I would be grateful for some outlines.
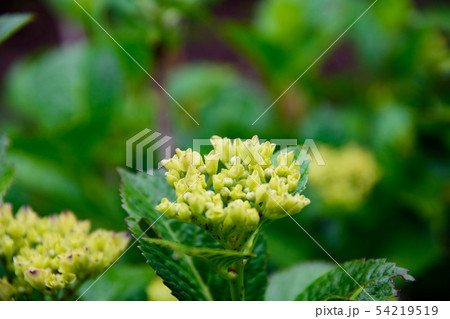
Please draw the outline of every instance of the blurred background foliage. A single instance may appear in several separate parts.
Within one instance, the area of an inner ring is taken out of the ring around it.
[[[212,135],[247,138],[255,134],[266,139],[277,138],[314,139],[328,166],[313,165],[310,183],[305,193],[313,203],[296,218],[339,262],[356,258],[386,258],[410,269],[417,282],[402,286],[401,299],[448,299],[450,295],[443,282],[449,282],[450,132],[450,56],[449,52],[450,8],[445,1],[378,1],[256,124],[251,125],[372,2],[355,0],[250,0],[240,1],[200,0],[78,0],[79,4],[150,74],[199,122],[197,126],[73,0],[11,0],[0,3],[0,13],[30,12],[34,21],[0,45],[0,127],[12,141],[8,160],[16,165],[16,180],[6,199],[17,206],[30,203],[37,211],[50,213],[69,208],[80,217],[92,219],[95,226],[116,229],[126,229],[118,191],[119,180],[115,167],[125,165],[125,141],[146,127],[173,137],[172,144],[181,147],[191,147],[193,138],[208,138]],[[286,269],[301,261],[329,259],[289,218],[270,225],[267,231],[270,254],[269,270]],[[151,269],[131,268],[130,263],[144,263],[134,249],[88,295],[87,299],[146,299],[146,286],[140,282],[127,287],[135,270],[138,278],[152,278]],[[120,269],[126,269],[127,276],[120,275]]]

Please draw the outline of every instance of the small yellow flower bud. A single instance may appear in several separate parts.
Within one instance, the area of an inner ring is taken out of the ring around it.
[[[229,198],[231,196],[231,192],[229,188],[225,187],[223,187],[220,191],[220,196],[221,194],[222,198]]]
[[[65,283],[62,276],[58,274],[53,274],[49,273],[46,277],[44,281],[45,286],[50,289],[55,293],[61,289],[65,287]]]
[[[180,172],[182,171],[182,167],[178,157],[177,155],[174,155],[171,159],[167,160],[162,160],[161,162],[164,167],[169,170],[171,170],[172,169],[177,171]]]
[[[16,292],[16,288],[12,285],[10,284],[6,278],[0,278],[0,301],[7,301],[11,300],[11,298]],[[1,221],[0,223],[1,225]]]
[[[298,213],[306,206],[310,204],[310,200],[303,195],[297,194],[296,193],[294,197],[295,203],[291,208],[286,210],[289,215],[293,215]]]
[[[213,187],[216,192],[219,192],[225,185],[224,177],[223,174],[216,174],[218,175],[213,175]]]
[[[297,189],[298,183],[300,178],[300,174],[298,173],[294,173],[296,174],[289,175],[287,178],[288,188],[288,192],[292,193],[293,192]]]
[[[221,207],[213,206],[210,208],[209,208],[205,214],[206,218],[212,222],[212,223],[217,224],[221,223],[224,221],[226,214],[224,211],[225,210]]]
[[[205,156],[205,158],[206,172],[211,176],[217,173],[218,166],[220,155],[215,152],[217,151],[213,150],[209,153],[209,154]]]
[[[268,197],[266,202],[264,214],[264,218],[269,219],[275,219],[283,217],[283,213],[285,217],[287,213],[283,212],[283,209],[281,205],[281,198],[279,195],[271,193]]]
[[[57,222],[59,230],[61,233],[65,233],[72,229],[76,226],[77,220],[74,214],[70,211],[63,211],[57,218],[58,222]]]
[[[32,287],[39,291],[45,291],[46,287],[45,284],[45,280],[47,277],[49,273],[47,270],[43,269],[37,269],[33,267],[31,267],[26,269],[24,276],[25,281],[29,283]]]
[[[260,185],[255,188],[255,204],[259,204],[264,202],[268,199],[269,195],[270,187],[266,184],[264,185]]]
[[[273,144],[268,141],[267,141],[262,144],[261,143],[260,152],[261,156],[266,159],[270,160],[273,154],[276,147],[276,144]]]
[[[252,231],[256,229],[259,224],[260,220],[260,218],[258,212],[253,208],[249,208],[251,209],[247,209],[246,219],[245,223],[245,227],[248,231]]]
[[[229,188],[234,185],[234,183],[233,179],[229,177],[225,177],[224,180],[224,186]]]
[[[26,229],[25,224],[22,223],[16,220],[12,220],[8,225],[6,228],[6,232],[14,239],[22,237],[25,233]]]
[[[261,184],[261,180],[259,175],[257,171],[254,171],[246,180],[247,187],[251,190],[253,191],[257,186]]]
[[[167,198],[163,198],[160,204],[155,207],[156,209],[162,213],[164,213],[173,205]]]
[[[280,184],[280,180],[278,176],[274,174],[273,175],[270,180],[268,186],[272,189],[277,190]]]
[[[246,199],[251,202],[254,202],[256,198],[255,193],[253,192],[248,192],[246,195]]]
[[[237,163],[231,167],[229,171],[229,176],[233,179],[237,179],[243,176],[244,171],[244,167],[242,164],[238,163]]]
[[[175,219],[182,222],[189,223],[190,223],[191,219],[192,212],[190,211],[189,206],[185,203],[177,203],[176,205],[175,203],[175,208],[176,214]]]
[[[291,172],[291,170],[286,166],[282,165],[275,168],[275,174],[281,177],[285,177],[289,175]]]
[[[10,236],[6,235],[5,235],[1,238],[0,247],[0,255],[4,255],[5,256],[7,260],[11,259],[14,253],[14,242]]]
[[[234,200],[240,199],[246,197],[246,195],[242,190],[243,188],[241,184],[237,184],[232,190],[230,194],[231,199]]]
[[[228,138],[223,139],[217,136],[213,136],[210,140],[214,148],[219,155],[220,153],[220,160],[224,163],[228,163],[230,159],[234,154],[233,150],[233,146]]]
[[[174,183],[178,181],[180,179],[180,175],[177,170],[171,169],[169,171],[165,173],[165,175],[166,179],[172,188],[174,187]]]
[[[197,216],[201,215],[203,212],[206,206],[206,201],[204,197],[199,194],[195,193],[192,193],[188,198],[188,202],[193,214]]]
[[[290,166],[294,158],[294,154],[295,155],[293,151],[289,151],[291,152],[282,152],[277,156],[277,160],[278,166]]]
[[[0,206],[0,225],[6,226],[13,218],[12,209],[12,205],[8,203],[6,203]]]
[[[230,216],[232,221],[234,225],[243,225],[246,219],[246,208],[250,208],[250,205],[247,206],[248,202],[244,202],[241,200],[236,200],[232,202],[231,202],[226,209],[227,210],[226,214]]]

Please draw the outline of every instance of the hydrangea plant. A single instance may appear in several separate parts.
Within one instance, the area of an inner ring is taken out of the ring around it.
[[[12,181],[14,173],[14,166],[5,163],[3,158],[7,144],[7,139],[0,135],[0,300],[70,300],[77,297],[77,291],[88,279],[94,279],[102,273],[116,260],[128,244],[130,235],[123,232],[115,232],[99,229],[91,231],[91,221],[79,221],[73,213],[69,211],[40,218],[32,208],[26,206],[21,208],[14,215],[11,203],[3,203],[3,196]]]
[[[0,256],[6,276],[0,280],[0,300],[21,300],[36,299],[33,292],[38,292],[38,296],[43,299],[47,296],[52,299],[65,300],[73,298],[77,290],[86,280],[94,278],[102,273],[120,254],[126,247],[129,241],[129,235],[125,233],[118,233],[101,229],[90,232],[90,221],[78,221],[74,214],[68,211],[46,217],[40,217],[29,207],[22,207],[14,217],[11,204],[6,203],[0,206]]]
[[[140,244],[140,248],[149,263],[179,300],[264,300],[267,283],[266,264],[267,256],[265,240],[261,233],[264,226],[275,220],[298,213],[311,202],[301,193],[305,187],[309,170],[309,163],[306,152],[298,148],[275,152],[276,145],[269,142],[260,143],[256,136],[248,140],[221,138],[213,135],[211,142],[214,149],[204,156],[190,149],[184,150],[177,149],[173,157],[162,162],[167,171],[163,174],[159,172],[153,175],[134,174],[121,170],[123,182],[121,191],[124,207],[129,215],[127,222]],[[396,296],[392,278],[400,276],[407,280],[412,280],[407,270],[381,259],[373,260],[356,260],[342,265],[345,272],[339,267],[323,275],[310,278],[309,284],[299,288],[293,299],[304,300],[344,299],[359,300],[385,300]]]

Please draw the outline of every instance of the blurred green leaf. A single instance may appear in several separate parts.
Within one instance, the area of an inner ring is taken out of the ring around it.
[[[4,195],[9,187],[13,180],[15,170],[13,166],[9,164],[5,163],[5,158],[7,147],[8,149],[9,142],[6,136],[0,134],[0,205],[2,204]]]
[[[97,301],[132,301],[147,300],[146,289],[151,280],[155,277],[154,272],[146,265],[142,265],[119,263],[110,268],[95,284],[90,287],[92,283],[91,281],[86,282],[77,292],[82,293],[89,288],[82,298],[82,300]]]
[[[27,120],[40,130],[46,133],[54,133],[58,132],[72,134],[82,143],[92,143],[102,133],[109,123],[109,119],[115,112],[120,99],[122,81],[117,59],[114,54],[99,47],[92,47],[85,45],[75,45],[64,48],[51,50],[39,56],[26,59],[14,67],[9,76],[5,92],[7,104],[14,112]],[[87,138],[79,138],[80,134],[84,134]]]
[[[264,110],[270,103],[267,95],[258,87],[241,77],[235,70],[228,66],[206,63],[195,63],[175,70],[170,75],[167,82],[168,89],[178,101],[183,101],[182,105],[196,118],[200,118],[200,123],[198,135],[204,138],[214,135],[233,137],[250,137],[257,133],[261,134],[269,121],[271,112],[260,120],[254,126],[250,125]],[[173,105],[172,116],[177,126],[177,132],[191,128],[192,122],[185,114],[179,112],[178,106]],[[190,140],[185,143],[192,143]],[[183,136],[179,137],[183,140]]]
[[[327,262],[303,262],[298,264],[277,272],[269,277],[269,284],[267,290],[265,299],[271,301],[290,301],[295,299],[298,295],[298,291],[302,291],[318,278],[320,277],[335,267],[335,265]]]
[[[393,263],[388,263],[383,259],[358,260],[352,261],[342,264],[345,272],[339,267],[330,271],[316,280],[297,296],[295,300],[306,300],[310,301],[329,300],[370,300],[385,301],[397,296],[397,292],[394,286],[393,278],[401,276],[405,281],[414,281],[414,278],[408,274],[409,270],[398,267]]]
[[[32,14],[26,13],[17,13],[13,14],[5,14],[0,16],[0,44],[21,28],[32,20]]]

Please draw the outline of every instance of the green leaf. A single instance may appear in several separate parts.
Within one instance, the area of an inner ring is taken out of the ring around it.
[[[414,278],[408,274],[408,269],[397,267],[395,263],[389,263],[384,259],[356,260],[348,262],[342,265],[346,272],[339,267],[335,268],[316,280],[297,296],[296,300],[306,300],[310,301],[329,300],[370,300],[385,301],[397,296],[397,292],[394,285],[393,278],[401,276],[405,281],[414,281]]]
[[[295,299],[298,295],[298,291],[302,291],[318,278],[334,268],[336,265],[326,262],[303,262],[273,274],[269,279],[269,283],[266,294],[266,300],[275,301],[290,301]]]
[[[90,46],[86,44],[75,44],[70,46],[50,50],[38,55],[25,59],[14,65],[6,80],[5,97],[7,104],[19,118],[24,118],[40,131],[57,135],[59,139],[65,138],[78,141],[77,148],[85,150],[77,157],[84,156],[91,159],[88,151],[105,132],[111,118],[119,107],[124,95],[119,93],[123,90],[122,73],[117,55],[101,45]]]
[[[147,300],[146,288],[155,275],[151,268],[144,264],[140,265],[120,263],[116,265],[108,270],[102,277],[102,279],[96,282],[95,285],[91,286],[92,281],[87,282],[77,291],[81,293],[87,289],[88,289],[81,300],[104,301],[130,301]]]
[[[13,166],[5,163],[6,150],[9,144],[8,140],[5,135],[0,135],[0,205],[2,204],[3,198],[13,179],[15,171]]]
[[[237,261],[254,257],[254,255],[232,250],[197,247],[190,247],[179,243],[153,238],[143,238],[148,241],[148,242],[167,247],[177,252],[190,256],[199,258],[210,265],[217,273],[225,279],[233,278],[235,274],[229,272],[229,266],[233,263]]]
[[[144,174],[133,174],[121,169],[122,185],[121,192],[124,208],[128,213],[127,223],[134,234],[139,240],[141,249],[148,262],[165,283],[172,291],[173,295],[180,300],[212,300],[213,296],[201,275],[198,267],[190,256],[184,255],[174,256],[172,250],[166,247],[154,244],[142,239],[144,231],[139,227],[139,223],[144,221],[151,224],[148,228],[160,238],[186,244],[187,237],[195,240],[197,229],[192,229],[196,226],[181,223],[161,217],[161,213],[154,208],[164,196],[173,200],[174,194],[161,172],[157,172],[152,176]]]
[[[19,13],[21,14],[15,13],[17,14],[7,14],[0,16],[0,44],[21,28],[32,20],[32,15],[27,13]]]
[[[252,253],[257,256],[250,259],[246,263],[244,270],[244,277],[245,297],[247,301],[263,301],[268,283],[267,276],[267,261],[268,257],[267,252],[267,247],[265,238],[261,235],[258,237]]]

